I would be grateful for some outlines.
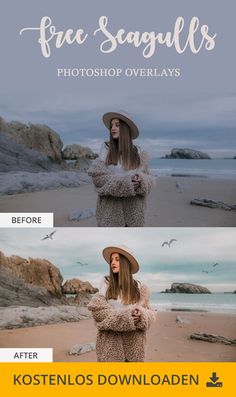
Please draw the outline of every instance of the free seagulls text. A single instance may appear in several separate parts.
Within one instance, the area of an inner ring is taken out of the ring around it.
[[[189,22],[185,21],[184,17],[180,16],[177,17],[172,28],[168,32],[146,31],[142,32],[138,31],[127,31],[123,28],[118,29],[115,33],[111,33],[112,28],[109,23],[107,16],[100,16],[98,23],[98,28],[91,33],[87,32],[82,28],[72,29],[70,28],[64,31],[57,28],[53,23],[52,19],[48,16],[43,16],[38,27],[26,27],[20,30],[20,35],[27,31],[36,31],[39,35],[37,38],[37,42],[40,46],[42,54],[45,58],[50,58],[53,47],[59,49],[66,45],[71,45],[76,44],[80,46],[84,44],[91,36],[99,36],[103,40],[99,44],[100,51],[104,54],[108,54],[113,52],[123,45],[131,45],[136,48],[140,48],[144,58],[151,58],[161,46],[165,46],[169,48],[173,47],[178,54],[183,54],[188,48],[193,54],[197,54],[202,50],[210,51],[214,49],[216,44],[216,33],[211,33],[208,24],[201,24],[198,17],[193,16]]]

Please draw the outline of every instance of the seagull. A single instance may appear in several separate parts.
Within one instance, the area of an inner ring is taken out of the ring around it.
[[[171,239],[168,243],[168,241],[163,242],[161,246],[164,247],[166,245],[168,245],[170,249],[170,245],[175,241],[178,241],[175,239]]]
[[[220,264],[218,263],[216,263],[212,266],[215,267]]]
[[[82,266],[87,266],[88,264],[87,263],[83,263],[79,261],[76,262]]]
[[[176,185],[176,187],[179,193],[182,193],[183,191],[183,185],[177,182]]]
[[[209,273],[209,271],[203,270],[201,271],[207,274]]]
[[[55,231],[51,232],[50,234],[48,234],[43,238],[42,239],[42,240],[51,239],[52,241],[53,237],[53,235],[57,232]]]

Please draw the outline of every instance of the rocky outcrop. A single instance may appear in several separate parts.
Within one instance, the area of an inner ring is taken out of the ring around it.
[[[82,172],[86,172],[89,167],[90,167],[92,160],[98,157],[99,156],[90,149],[91,148],[80,146],[82,145],[76,144],[70,144],[72,145],[68,145],[63,149],[62,154],[62,158],[67,161],[67,167],[68,165],[71,169],[75,169]]]
[[[33,284],[27,283],[22,279],[16,277],[11,273],[4,268],[0,266],[0,307],[17,306],[25,306],[34,307],[55,305],[68,304],[67,299],[63,296],[56,296],[50,293],[47,289]]]
[[[91,298],[91,294],[97,293],[98,289],[93,287],[88,281],[84,282],[78,279],[69,280],[62,286],[63,279],[59,269],[46,259],[36,259],[30,258],[26,259],[16,255],[7,257],[0,250],[0,306],[31,306],[36,307],[44,305],[57,305],[61,304],[72,305],[77,305],[82,307],[87,306]],[[64,294],[73,295],[68,297]]]
[[[195,150],[186,148],[180,149],[182,148],[173,148],[170,155],[167,155],[163,158],[170,159],[210,159],[210,157],[208,154]]]
[[[77,294],[83,292],[93,294],[99,291],[98,290],[98,289],[93,287],[88,281],[82,281],[76,278],[69,280],[66,281],[62,287],[62,292],[66,294]]]
[[[200,286],[198,285],[187,283],[172,283],[171,288],[164,291],[166,293],[179,293],[198,294],[210,294],[211,292],[205,287]]]
[[[0,131],[8,134],[13,137],[16,142],[25,146],[29,149],[41,152],[45,154],[51,159],[56,162],[61,162],[62,158],[61,153],[63,145],[59,135],[49,127],[45,125],[35,124],[25,124],[15,121],[7,123],[1,117],[0,122]]]
[[[81,292],[74,295],[66,296],[67,302],[72,305],[78,305],[81,307],[87,307],[87,306],[90,301],[92,297],[92,294],[87,292]]]
[[[92,160],[98,157],[98,155],[93,152],[90,148],[81,146],[82,145],[76,144],[70,144],[72,145],[68,145],[63,149],[62,154],[62,158],[66,160],[77,160],[83,158],[91,159]]]
[[[63,279],[59,269],[46,259],[35,259],[31,258],[25,259],[15,255],[7,257],[0,251],[0,267],[5,268],[8,272],[14,276],[24,280],[27,283],[33,284],[38,286],[43,287],[49,292],[54,295],[61,296],[62,292],[61,287]]]
[[[0,172],[12,172],[11,176],[16,174],[22,180],[22,176],[17,174],[22,171],[30,172],[34,181],[36,180],[34,173],[42,171],[47,172],[57,171],[59,173],[66,170],[70,179],[74,178],[73,187],[78,186],[77,178],[70,176],[69,172],[84,173],[90,167],[91,163],[97,156],[90,148],[82,146],[78,144],[67,145],[62,152],[63,144],[59,135],[49,127],[45,125],[25,124],[16,121],[8,122],[4,121],[0,116]],[[31,188],[32,183],[30,183],[29,189],[26,181],[26,190],[19,186],[20,191],[29,191],[44,190],[48,189],[47,184],[45,186],[41,182],[41,188]],[[14,182],[12,177],[7,185],[11,185],[9,190],[14,192]],[[62,180],[59,187],[67,186],[67,184],[64,185]],[[57,179],[62,179],[59,174]],[[20,179],[19,185],[22,183]],[[53,174],[51,179],[53,180]]]
[[[66,167],[64,164],[59,165],[51,160],[47,155],[41,152],[29,149],[22,144],[16,142],[10,135],[0,132],[0,172],[18,171],[30,171],[33,173],[43,171],[55,171]]]

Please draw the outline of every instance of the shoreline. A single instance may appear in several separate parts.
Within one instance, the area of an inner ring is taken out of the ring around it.
[[[146,361],[153,362],[183,361],[210,362],[234,362],[236,359],[236,351],[235,346],[194,340],[190,339],[191,334],[197,332],[211,333],[231,338],[235,338],[236,319],[236,315],[206,313],[182,312],[158,312],[156,322],[152,324],[147,333],[147,338]],[[80,355],[69,355],[69,351],[74,345],[78,344],[95,343],[97,330],[92,319],[87,319],[76,322],[37,326],[29,328],[9,329],[0,331],[0,347],[26,347],[52,347],[54,352],[54,362],[96,362],[96,353],[93,351]],[[177,322],[177,316],[181,318],[182,322]]]
[[[224,202],[228,204],[234,204],[236,195],[236,185],[229,180],[217,180],[205,178],[178,177],[159,177],[155,186],[147,198],[146,220],[145,227],[236,227],[236,211],[227,211],[222,209],[214,208],[201,207],[194,205],[190,205],[190,201],[195,198],[201,198],[214,200]],[[54,227],[96,227],[96,221],[95,216],[78,221],[68,219],[74,212],[87,210],[96,208],[97,194],[92,183],[88,183],[77,187],[41,191],[2,196],[0,198],[0,212],[54,212]]]

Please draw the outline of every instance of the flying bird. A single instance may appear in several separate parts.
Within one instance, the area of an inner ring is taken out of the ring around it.
[[[213,263],[213,267],[215,267],[219,265],[219,263],[215,263],[214,265]]]
[[[207,270],[203,270],[201,271],[207,274],[214,271],[211,270],[207,271],[205,271]]]
[[[79,261],[76,262],[82,266],[87,266],[88,264],[87,263],[83,263]]]
[[[166,245],[168,245],[169,249],[171,245],[174,241],[178,241],[176,239],[172,239],[169,241],[164,241],[161,246],[164,247]]]
[[[42,239],[42,240],[51,239],[52,241],[53,237],[53,235],[57,232],[55,231],[51,232],[50,234],[48,234],[43,238]]]

